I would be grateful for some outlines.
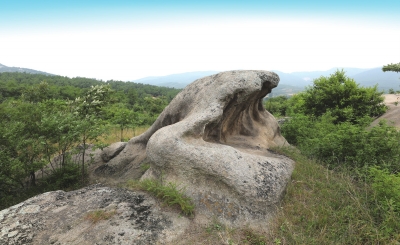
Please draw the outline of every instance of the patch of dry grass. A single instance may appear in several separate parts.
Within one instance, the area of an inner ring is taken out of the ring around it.
[[[117,127],[111,127],[106,134],[105,134],[99,138],[99,141],[104,144],[110,144],[121,141],[121,132],[119,128]],[[132,138],[141,134],[145,132],[150,127],[148,126],[142,126],[144,127],[140,127],[133,129],[124,129],[122,137],[125,142]]]
[[[200,225],[192,223],[190,227],[185,232],[185,237],[182,237],[170,243],[176,245],[184,245],[188,244],[197,245],[259,245],[278,244],[273,241],[269,241],[269,236],[267,232],[263,233],[259,233],[247,228],[240,228],[242,229],[228,227],[222,224],[215,221],[213,221],[207,225]]]
[[[96,211],[91,211],[85,214],[84,219],[94,224],[98,223],[100,221],[109,219],[116,214],[116,211],[114,210],[110,211],[102,210],[94,210]]]

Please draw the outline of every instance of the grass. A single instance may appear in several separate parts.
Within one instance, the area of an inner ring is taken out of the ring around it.
[[[169,182],[167,185],[163,185],[161,181],[156,180],[152,179],[148,179],[140,181],[128,181],[127,186],[131,188],[144,190],[154,195],[162,200],[165,205],[172,206],[176,206],[181,210],[183,214],[189,216],[193,215],[194,211],[194,205],[192,199],[184,194],[183,189],[178,189],[178,185],[174,183]]]
[[[342,171],[332,171],[315,161],[309,159],[293,148],[280,148],[274,150],[293,159],[296,163],[292,178],[288,184],[286,193],[275,217],[271,222],[270,228],[261,233],[245,228],[231,228],[212,220],[208,225],[204,226],[193,224],[185,232],[185,237],[172,244],[226,244],[230,245],[237,244],[259,245],[290,244],[400,244],[400,233],[396,231],[389,233],[385,232],[385,222],[379,219],[379,214],[383,209],[373,202],[375,194],[369,183],[354,180],[349,173]],[[161,197],[167,193],[162,191],[165,187],[158,182],[150,180],[141,183],[141,188],[151,191],[155,195]]]
[[[288,148],[276,149],[279,153],[286,155],[295,160],[296,164],[292,179],[287,188],[287,192],[275,221],[273,222],[274,226],[270,232],[270,240],[279,242],[279,244],[399,244],[399,237],[385,235],[382,231],[376,219],[376,212],[370,202],[373,192],[371,188],[367,183],[355,182],[350,176],[345,173],[331,171],[316,162],[309,159],[297,152]]]
[[[94,224],[98,223],[100,221],[109,219],[116,214],[116,212],[115,210],[111,211],[101,210],[96,210],[94,211],[88,212],[84,217],[84,219]]]
[[[106,144],[110,144],[121,141],[120,129],[117,127],[111,127],[106,134],[99,138],[99,142]],[[150,127],[148,126],[141,126],[143,127],[138,127],[134,129],[124,129],[122,137],[124,141],[128,141],[128,140],[145,132]]]
[[[144,172],[148,170],[150,168],[150,164],[148,163],[144,163],[140,165],[140,169]]]
[[[172,242],[171,244],[178,245],[194,244],[209,245],[221,244],[232,245],[259,245],[276,244],[280,243],[271,243],[268,239],[267,233],[260,234],[252,230],[245,227],[241,229],[237,228],[232,228],[224,225],[213,219],[209,224],[204,226],[200,225],[193,224],[190,228],[185,231],[185,237]]]

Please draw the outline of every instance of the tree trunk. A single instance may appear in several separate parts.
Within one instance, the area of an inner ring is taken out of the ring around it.
[[[36,180],[35,176],[35,172],[33,171],[31,171],[30,174],[30,182],[31,186],[36,186],[36,181],[34,180]]]
[[[85,170],[85,159],[86,143],[86,138],[84,135],[83,140],[83,144],[82,159],[82,187],[84,184],[84,182],[85,178],[84,180]]]

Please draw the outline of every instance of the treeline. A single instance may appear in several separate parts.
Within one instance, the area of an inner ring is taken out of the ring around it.
[[[77,187],[84,185],[86,180],[85,157],[85,152],[90,144],[95,144],[99,147],[104,147],[99,142],[99,138],[112,128],[117,128],[121,133],[121,140],[128,140],[122,137],[124,130],[142,126],[151,125],[162,111],[180,90],[119,81],[99,81],[94,79],[80,78],[72,78],[21,73],[0,73],[0,209],[7,207],[28,197],[44,191]],[[38,180],[38,171],[48,171]],[[80,159],[74,159],[70,157],[75,154],[80,154]],[[55,156],[59,161],[53,161]]]
[[[313,85],[309,86],[305,91],[289,98],[282,96],[268,99],[265,103],[265,108],[278,118],[285,118],[280,130],[290,144],[294,145],[300,150],[302,154],[318,161],[322,164],[335,171],[342,171],[351,176],[355,181],[369,187],[365,191],[365,203],[361,204],[367,207],[371,216],[374,229],[379,230],[380,234],[386,241],[397,240],[400,232],[400,133],[398,129],[383,121],[377,126],[371,128],[370,123],[377,117],[383,114],[387,109],[383,102],[382,92],[378,92],[377,87],[361,87],[353,80],[347,77],[344,71],[338,71],[328,77],[321,77],[313,81]],[[369,235],[364,233],[364,237]]]
[[[39,100],[53,99],[60,100],[73,100],[85,94],[92,86],[101,85],[109,85],[113,92],[111,102],[121,108],[125,108],[132,110],[138,114],[142,121],[142,125],[147,125],[151,124],[163,109],[175,96],[180,90],[178,89],[128,82],[110,80],[106,81],[80,77],[71,78],[60,76],[50,76],[39,74],[17,73],[5,72],[0,74],[0,103],[10,99],[20,99],[27,96],[37,96]],[[38,95],[34,95],[36,87],[45,82],[46,86],[45,93]]]

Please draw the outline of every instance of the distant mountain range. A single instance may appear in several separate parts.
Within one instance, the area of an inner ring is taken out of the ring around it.
[[[338,70],[342,69],[346,71],[346,75],[353,79],[362,86],[373,86],[377,84],[379,89],[386,91],[391,88],[395,90],[399,90],[400,80],[400,74],[395,72],[383,72],[381,67],[368,69],[354,68],[336,68],[338,67],[323,71],[312,71],[287,73],[274,70],[273,71],[279,75],[280,79],[279,86],[272,91],[274,96],[283,94],[287,95],[297,93],[303,90],[306,86],[311,85],[313,80],[322,76],[328,76]],[[130,81],[132,82],[160,86],[177,88],[181,89],[190,83],[200,78],[218,73],[220,71],[194,71],[196,72],[191,72],[154,77],[147,77]],[[0,72],[22,72],[34,74],[54,75],[52,74],[27,68],[15,67],[10,67],[0,64]]]
[[[277,88],[272,91],[275,94],[289,94],[298,92],[304,89],[306,86],[311,85],[313,80],[322,76],[328,76],[338,70],[343,69],[346,73],[346,75],[353,79],[362,86],[373,86],[377,84],[380,90],[387,90],[391,88],[398,90],[400,83],[400,74],[393,72],[383,72],[380,66],[377,68],[368,69],[356,68],[334,68],[324,71],[314,71],[300,72],[286,73],[274,70],[273,72],[277,73],[280,78],[280,82]],[[157,77],[150,77],[134,80],[131,82],[178,88],[183,88],[190,83],[202,77],[212,75],[218,73],[218,71],[200,71],[196,72],[190,72]]]
[[[18,67],[10,67],[0,64],[0,73],[5,72],[18,72],[25,73],[36,74],[53,75],[53,74],[48,73],[31,69]]]
[[[200,78],[207,76],[213,75],[219,73],[218,71],[199,71],[195,72],[191,72],[176,74],[169,75],[165,76],[151,77],[147,77],[131,81],[131,82],[147,84],[159,86],[178,88],[183,88],[185,87],[192,82]]]

